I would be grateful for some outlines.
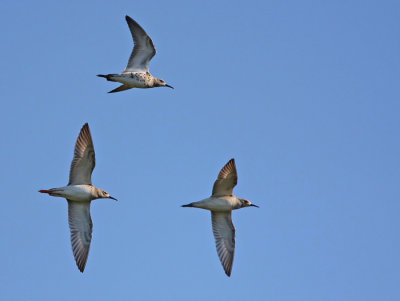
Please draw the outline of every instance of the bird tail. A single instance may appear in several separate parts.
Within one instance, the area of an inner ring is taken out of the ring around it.
[[[45,190],[39,190],[40,193],[47,193],[52,196],[62,196],[62,194],[63,190],[58,188],[51,188],[53,189]]]
[[[105,78],[108,80],[106,81],[111,81],[116,82],[115,78],[114,77],[119,75],[117,74],[109,74],[105,75],[101,74],[99,74],[96,76]]]

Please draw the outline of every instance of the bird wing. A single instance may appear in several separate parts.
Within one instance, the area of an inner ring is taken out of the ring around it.
[[[109,93],[114,93],[123,91],[133,88],[131,87],[126,85],[122,85],[108,92]]]
[[[69,228],[71,232],[71,237],[72,251],[74,254],[76,264],[82,273],[84,271],[89,253],[90,245],[91,240],[92,242],[92,236],[93,224],[92,219],[90,216],[90,202],[77,202],[68,200],[68,218]]]
[[[220,212],[212,211],[211,214],[212,220],[212,224],[213,232],[215,239],[217,251],[221,263],[227,275],[230,276],[232,268],[234,256],[235,246],[235,228],[232,221],[231,211],[225,212]]]
[[[93,225],[90,213],[90,202],[79,202],[68,200],[68,216],[69,224],[71,235],[71,240],[72,248],[75,260],[78,267],[82,273],[84,271],[88,256],[92,237],[92,233]]]
[[[237,184],[238,178],[234,159],[231,159],[221,170],[216,181],[215,181],[212,192],[212,196],[232,195],[233,189]]]
[[[70,172],[69,181],[68,185],[91,184],[91,175],[95,166],[95,153],[92,139],[89,127],[87,122],[82,128],[75,144],[74,157],[71,164]]]
[[[149,36],[144,30],[138,23],[128,16],[126,16],[126,20],[130,29],[134,42],[134,47],[125,70],[124,69],[124,73],[131,72],[149,72],[149,63],[156,53],[156,49],[155,48],[152,40]]]

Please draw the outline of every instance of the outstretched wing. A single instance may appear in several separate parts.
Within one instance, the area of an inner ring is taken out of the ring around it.
[[[138,23],[128,16],[126,16],[126,20],[130,29],[134,42],[134,47],[130,57],[126,68],[123,72],[149,72],[149,63],[156,53],[156,49],[155,48],[152,40],[149,36],[144,30]]]
[[[75,144],[74,157],[71,164],[70,172],[69,181],[68,185],[91,184],[91,175],[95,166],[95,153],[92,139],[88,123],[86,123],[82,128]]]
[[[213,232],[215,239],[217,251],[221,263],[225,271],[226,275],[230,276],[231,274],[234,256],[235,246],[235,228],[232,221],[231,215],[232,211],[226,212],[219,212],[211,211],[212,220],[212,224]]]
[[[84,271],[88,256],[92,237],[92,233],[93,225],[90,213],[90,202],[77,202],[68,200],[68,216],[69,224],[71,235],[71,240],[72,248],[75,260],[78,267],[81,272]]]
[[[234,159],[231,159],[221,170],[216,181],[215,182],[213,187],[212,196],[219,196],[232,195],[233,189],[237,184],[238,178]]]

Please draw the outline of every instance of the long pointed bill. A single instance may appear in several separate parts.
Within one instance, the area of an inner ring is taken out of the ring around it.
[[[112,200],[118,201],[116,198],[109,196],[109,199],[114,199]]]
[[[259,208],[260,207],[254,204],[249,205],[255,207]]]
[[[167,84],[165,86],[173,89],[175,88],[171,86]]]

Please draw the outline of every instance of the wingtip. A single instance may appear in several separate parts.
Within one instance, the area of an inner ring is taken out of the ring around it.
[[[226,266],[228,267],[223,267],[224,269],[225,274],[229,277],[231,277],[232,267],[233,266]]]
[[[236,159],[232,158],[224,165],[227,166],[228,166],[236,169],[236,165],[235,160]]]
[[[78,268],[78,269],[82,274],[84,271],[86,266],[86,262],[77,262],[76,260],[76,265]]]
[[[223,175],[229,171],[233,170],[237,170],[236,169],[235,159],[233,158],[231,158],[224,166],[221,170],[219,175],[220,177],[222,172],[222,176]]]
[[[82,127],[82,131],[84,129],[89,129],[89,125],[87,121]]]

